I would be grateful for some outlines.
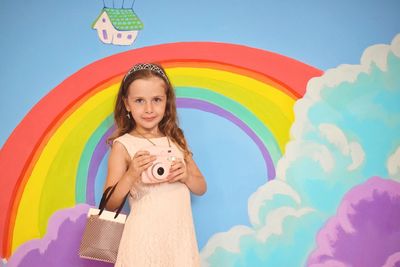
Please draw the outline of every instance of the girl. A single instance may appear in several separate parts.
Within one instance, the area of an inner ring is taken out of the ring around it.
[[[109,140],[112,146],[108,164],[108,172],[104,188],[117,184],[115,190],[107,204],[107,209],[114,210],[121,204],[125,195],[129,193],[129,202],[132,211],[126,222],[115,266],[129,267],[134,266],[147,267],[151,266],[164,267],[181,267],[200,266],[198,248],[193,224],[190,200],[190,191],[198,196],[206,193],[206,183],[204,178],[193,159],[182,131],[178,126],[174,91],[168,78],[162,67],[156,64],[136,64],[125,76],[121,84],[117,98],[114,113],[117,130]],[[168,176],[160,183],[153,184],[143,183],[142,175],[154,162],[157,156],[151,155],[145,148],[150,146],[156,146],[169,147],[177,152],[176,160],[172,161]]]

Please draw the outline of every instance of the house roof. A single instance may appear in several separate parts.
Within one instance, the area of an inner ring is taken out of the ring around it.
[[[136,15],[132,9],[126,8],[103,8],[102,12],[101,13],[97,19],[93,23],[92,27],[94,27],[94,25],[103,13],[104,12],[106,12],[111,22],[116,29],[122,31],[128,31],[139,30],[143,29],[144,25]]]

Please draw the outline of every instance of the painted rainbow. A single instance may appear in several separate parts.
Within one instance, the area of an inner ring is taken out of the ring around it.
[[[55,211],[82,203],[94,204],[95,181],[99,165],[107,150],[105,139],[111,133],[113,125],[112,112],[116,94],[122,77],[133,64],[140,62],[158,62],[164,66],[176,89],[178,108],[196,109],[222,116],[238,126],[254,141],[263,155],[269,179],[275,178],[275,164],[282,154],[289,137],[289,129],[293,121],[293,106],[295,101],[304,94],[307,82],[310,78],[321,75],[321,71],[297,61],[277,54],[257,49],[236,45],[220,43],[192,43],[168,44],[136,49],[96,61],[69,77],[38,102],[15,129],[4,145],[0,153],[1,192],[0,205],[1,256],[7,259],[18,246],[32,239],[42,237],[45,233],[48,219]]]

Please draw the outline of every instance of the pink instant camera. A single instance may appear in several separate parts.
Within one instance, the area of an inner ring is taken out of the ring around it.
[[[168,177],[170,168],[173,162],[178,159],[178,154],[176,150],[171,147],[161,146],[150,146],[143,149],[144,150],[149,151],[151,155],[155,155],[156,159],[150,167],[142,172],[142,182],[148,184],[160,183],[165,181]]]

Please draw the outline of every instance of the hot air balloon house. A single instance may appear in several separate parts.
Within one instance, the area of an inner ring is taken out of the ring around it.
[[[108,44],[121,45],[131,45],[134,41],[138,35],[138,31],[143,28],[143,24],[131,8],[103,8],[102,11],[98,17],[94,22],[92,26],[93,29],[97,30],[98,36],[100,40],[104,43]]]

